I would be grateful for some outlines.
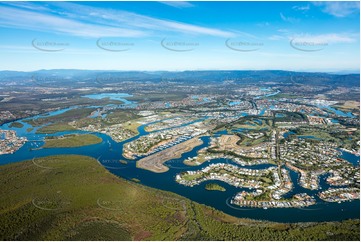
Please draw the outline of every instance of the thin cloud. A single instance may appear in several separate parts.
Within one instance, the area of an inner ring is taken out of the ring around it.
[[[338,44],[348,44],[353,43],[357,41],[359,37],[359,35],[355,33],[334,33],[316,34],[302,33],[296,34],[298,33],[292,33],[287,30],[285,30],[281,29],[276,31],[280,33],[281,34],[274,34],[266,38],[272,41],[285,40],[283,39],[293,40],[299,42],[317,43]]]
[[[260,37],[247,32],[236,30],[232,30],[232,32],[233,32],[238,36],[237,37],[244,38],[259,39],[260,39]],[[235,36],[233,36],[235,37],[237,36]]]
[[[294,24],[294,23],[298,23],[300,20],[296,18],[285,16],[281,11],[280,15],[281,19],[286,22]]]
[[[173,7],[182,9],[180,8],[187,8],[194,7],[194,5],[188,2],[184,1],[159,1],[159,3],[167,5]]]
[[[136,37],[160,35],[164,35],[169,32],[175,32],[187,34],[202,35],[206,35],[218,37],[232,37],[236,35],[233,32],[225,31],[219,29],[206,27],[169,20],[155,18],[126,11],[109,9],[98,8],[67,2],[51,2],[52,6],[56,6],[57,12],[39,11],[35,11],[29,10],[29,6],[25,9],[21,9],[10,7],[0,7],[0,26],[60,33],[88,37]]]
[[[276,41],[285,39],[285,37],[280,35],[273,35],[267,38],[272,41]]]
[[[290,36],[289,39],[294,39],[298,41],[308,42],[317,43],[339,44],[346,43],[352,43],[356,41],[357,37],[353,34],[346,34],[331,33],[327,34],[313,35],[305,34]]]
[[[2,4],[19,8],[34,10],[39,11],[51,11],[51,9],[47,8],[47,7],[30,3],[26,2],[2,2]]]
[[[328,14],[332,15],[336,17],[345,17],[350,15],[354,13],[359,13],[360,7],[360,3],[357,1],[353,2],[314,2],[313,4],[316,6],[320,7],[322,11]]]
[[[117,28],[109,26],[86,23],[67,19],[51,15],[40,13],[0,6],[0,12],[2,13],[0,16],[0,26],[7,27],[48,32],[53,32],[77,36],[90,37],[98,37],[102,36],[115,37],[140,37],[145,36],[145,33],[141,31],[123,28]]]
[[[309,10],[310,9],[310,5],[309,4],[307,5],[301,6],[297,6],[297,5],[292,7],[292,9],[297,10],[295,11],[300,11],[305,12]]]

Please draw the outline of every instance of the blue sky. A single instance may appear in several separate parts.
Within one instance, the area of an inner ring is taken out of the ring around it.
[[[359,2],[0,2],[0,70],[13,70],[26,71],[44,69],[84,69],[107,70],[168,70],[172,71],[193,70],[268,70],[272,69],[302,71],[324,71],[328,72],[347,71],[359,71],[360,62],[359,21]]]

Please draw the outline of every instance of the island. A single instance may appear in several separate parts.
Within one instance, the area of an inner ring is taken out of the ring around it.
[[[171,0],[161,1],[38,1],[0,1],[0,54],[0,237],[0,241],[288,241],[360,241],[360,158],[361,152],[360,113],[360,3],[356,1],[194,1]]]
[[[66,135],[58,137],[57,136],[53,137],[49,137],[45,138],[45,143],[43,147],[44,148],[62,148],[79,147],[88,145],[97,144],[102,142],[102,139],[92,134],[68,134],[70,135]]]
[[[22,128],[24,125],[22,123],[18,122],[14,122],[10,124],[9,127],[11,128],[15,127],[13,128]]]
[[[206,185],[205,188],[206,190],[211,191],[221,191],[223,192],[227,190],[223,187],[215,183],[210,183]]]
[[[284,239],[350,240],[354,224],[359,225],[358,205],[360,196],[359,139],[359,88],[339,86],[335,75],[307,74],[307,80],[317,81],[322,75],[322,86],[310,82],[288,85],[290,73],[276,74],[245,74],[251,81],[233,76],[229,73],[214,72],[215,82],[200,77],[192,79],[196,72],[184,79],[176,77],[181,73],[167,73],[174,79],[160,83],[149,80],[121,80],[101,86],[92,86],[90,79],[70,84],[71,92],[63,87],[21,89],[17,102],[28,103],[23,106],[1,102],[0,119],[9,121],[0,128],[0,147],[1,163],[21,162],[27,156],[34,168],[39,169],[40,175],[33,180],[47,185],[55,173],[69,184],[80,181],[71,176],[81,176],[73,170],[68,176],[63,176],[63,168],[57,155],[71,153],[93,156],[103,168],[102,173],[111,172],[118,177],[100,177],[97,169],[92,169],[85,180],[89,185],[95,179],[98,185],[89,190],[81,189],[76,196],[81,197],[92,195],[88,204],[85,199],[72,208],[71,201],[77,202],[64,184],[59,187],[51,183],[47,189],[56,192],[47,194],[28,186],[29,193],[23,192],[23,175],[16,177],[17,184],[11,183],[11,192],[25,195],[23,200],[2,205],[4,217],[30,218],[32,213],[37,221],[39,215],[34,210],[43,208],[58,219],[64,208],[82,218],[61,231],[68,231],[66,239],[87,239],[83,232],[90,228],[110,228],[110,234],[121,231],[137,240],[235,240]],[[24,237],[11,237],[42,227],[43,223],[27,219],[24,223],[6,222],[0,223],[17,227],[3,228],[0,234],[7,234],[6,239],[19,239]],[[310,222],[300,230],[288,224],[250,226],[245,218],[294,223],[305,221]],[[98,206],[113,212],[106,222],[100,214],[92,211],[89,217],[77,210],[85,211]],[[128,185],[120,200],[117,180],[121,180]],[[120,102],[114,102],[111,98],[120,93],[130,93]],[[39,238],[43,239],[56,238],[44,233],[40,237],[24,236],[28,239]],[[212,212],[198,207],[196,201],[212,207]],[[160,189],[188,196],[168,196]],[[220,215],[216,208],[235,217]],[[302,77],[306,73],[294,73],[296,79]],[[82,172],[87,164],[83,163],[77,169]],[[32,168],[20,170],[38,174]],[[332,220],[339,222],[325,224],[321,221]],[[2,85],[11,96],[12,89]],[[345,231],[333,232],[344,225]],[[359,86],[358,76],[348,76],[349,80],[356,78]],[[125,218],[136,219],[135,225]],[[320,234],[318,225],[325,226]],[[102,186],[110,186],[112,190],[105,190]],[[44,221],[52,221],[52,217],[45,217]],[[86,220],[84,227],[76,226]],[[6,185],[13,177],[2,182]],[[167,223],[159,222],[158,218],[164,219]],[[135,207],[142,212],[133,212]],[[100,95],[105,98],[92,99]],[[52,234],[60,230],[51,229]],[[26,125],[17,129],[20,123]],[[238,226],[246,221],[248,225]],[[348,219],[357,219],[354,223]]]

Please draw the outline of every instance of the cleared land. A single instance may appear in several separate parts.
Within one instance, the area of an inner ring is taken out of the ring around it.
[[[233,152],[237,154],[244,152],[247,152],[247,156],[254,158],[260,157],[258,156],[260,155],[252,151],[252,149],[257,148],[262,149],[266,149],[267,143],[263,142],[264,143],[260,142],[266,138],[264,136],[260,138],[256,139],[251,139],[247,137],[243,136],[242,135],[242,140],[239,136],[235,135],[223,135],[217,139],[217,146],[213,149],[220,151],[228,151]]]
[[[67,155],[41,158],[31,161],[27,161],[1,166],[0,173],[1,192],[0,201],[0,240],[7,240],[235,240],[239,241],[246,240],[350,240],[359,241],[359,220],[350,220],[338,222],[284,224],[235,218],[211,208],[191,201],[175,194],[150,188],[124,180],[111,174],[94,159],[84,156]],[[35,165],[36,164],[54,169],[45,169]]]
[[[77,135],[68,135],[61,137],[57,137],[53,138],[47,137],[45,140],[45,144],[42,148],[59,148],[78,147],[88,145],[96,144],[102,142],[102,139],[96,136],[91,134],[87,134],[79,135],[75,134]]]
[[[195,137],[191,139],[179,144],[173,146],[167,149],[161,151],[154,154],[141,159],[137,162],[137,167],[159,173],[165,172],[169,170],[169,168],[168,167],[163,165],[166,161],[178,158],[180,158],[183,153],[190,151],[195,147],[200,145],[204,142],[197,137]]]
[[[354,101],[346,101],[342,103],[339,103],[333,106],[339,109],[348,111],[354,109],[359,109],[360,107],[360,102]]]
[[[240,139],[241,138],[236,135],[222,135],[219,139],[219,149],[222,150],[227,150],[238,151],[241,147],[237,145],[237,143]]]
[[[142,125],[142,124],[137,122],[136,120],[131,120],[133,121],[129,121],[125,123],[124,128],[128,129],[134,132],[136,135],[139,134],[138,129],[138,127]]]

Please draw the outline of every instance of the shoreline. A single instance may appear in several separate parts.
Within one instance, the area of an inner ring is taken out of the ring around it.
[[[170,160],[181,158],[183,154],[188,152],[195,148],[196,147],[203,144],[203,142],[199,137],[195,137],[186,141],[173,146],[164,150],[158,152],[149,156],[145,157],[141,159],[136,162],[136,167],[158,173],[162,173],[168,171],[169,169],[168,167],[164,165],[164,163]],[[170,153],[172,155],[167,155]]]

